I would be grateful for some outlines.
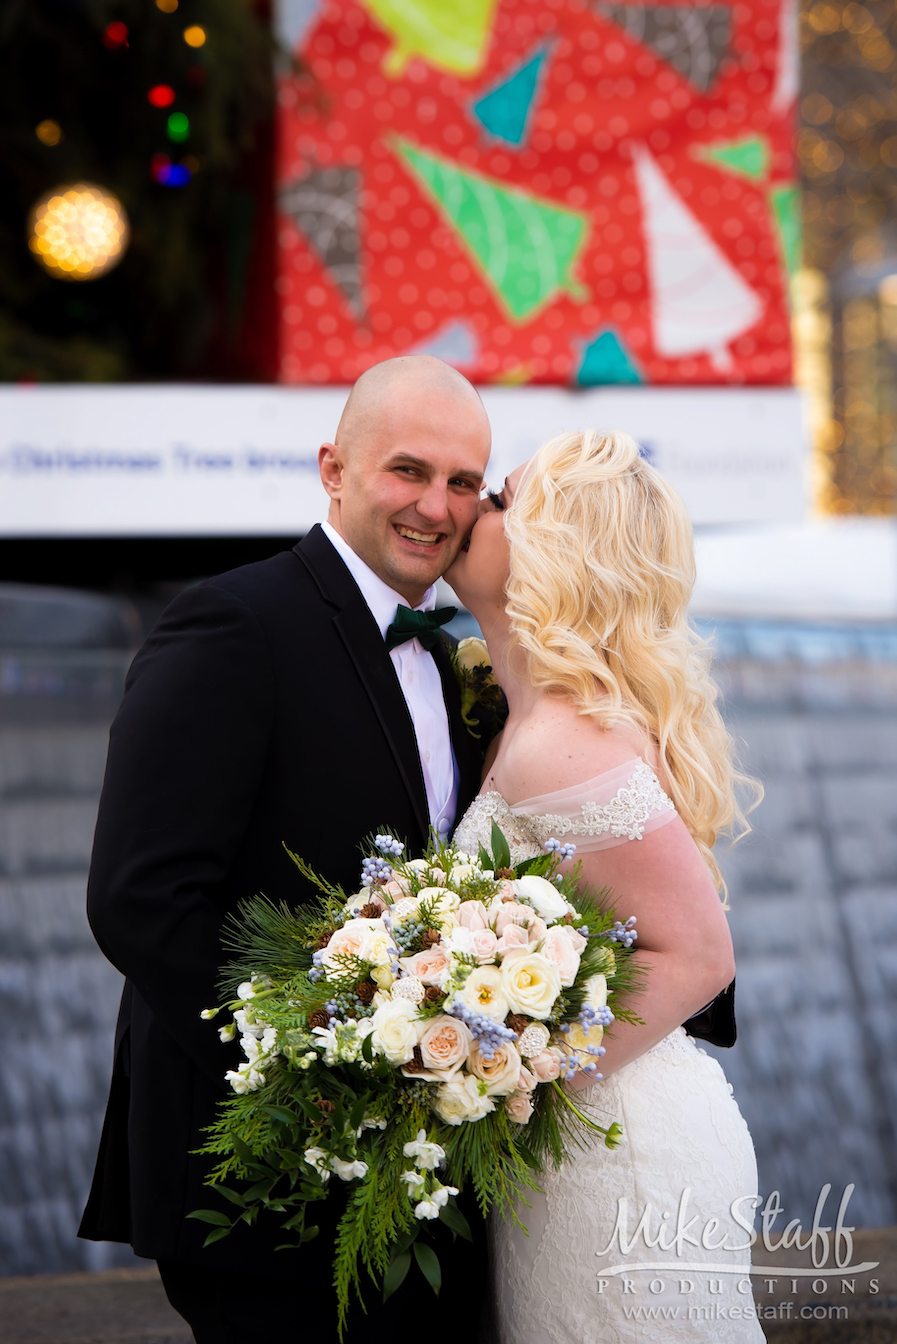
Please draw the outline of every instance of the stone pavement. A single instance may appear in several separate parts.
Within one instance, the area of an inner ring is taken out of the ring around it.
[[[169,1305],[154,1264],[146,1268],[52,1276],[0,1279],[0,1344],[194,1344],[191,1330]]]

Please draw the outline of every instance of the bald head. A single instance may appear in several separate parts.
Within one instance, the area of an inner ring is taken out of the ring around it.
[[[328,520],[375,573],[415,607],[429,586],[450,566],[473,526],[491,444],[490,424],[478,394],[466,378],[441,360],[430,356],[403,356],[375,365],[358,379],[349,396],[333,444],[323,444],[319,456],[322,481],[331,501]]]
[[[491,440],[488,419],[480,397],[473,385],[456,369],[434,356],[422,355],[408,355],[387,360],[373,366],[360,376],[352,388],[338,425],[335,442],[349,452],[381,433],[393,407],[411,400],[435,398],[446,403],[454,402],[474,420],[479,420]]]

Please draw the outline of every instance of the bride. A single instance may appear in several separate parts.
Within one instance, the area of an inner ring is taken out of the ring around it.
[[[733,792],[738,779],[708,673],[706,653],[686,625],[694,572],[691,532],[682,503],[624,433],[587,431],[555,437],[483,504],[471,541],[445,577],[480,624],[509,706],[508,722],[490,752],[482,789],[454,836],[463,851],[489,843],[493,817],[513,842],[515,860],[540,852],[547,837],[574,840],[585,885],[611,888],[620,917],[637,916],[639,958],[647,970],[646,990],[635,1005],[645,1025],[617,1024],[604,1042],[603,1081],[576,1077],[591,1112],[623,1123],[624,1140],[615,1152],[589,1141],[561,1170],[544,1173],[542,1188],[520,1212],[529,1234],[506,1223],[494,1226],[498,1319],[501,1344],[648,1344],[698,1340],[750,1344],[763,1340],[750,1291],[750,1236],[758,1178],[751,1139],[718,1063],[697,1047],[681,1026],[729,984],[734,974],[732,946],[720,893],[725,888],[711,848],[719,835],[744,822]]]

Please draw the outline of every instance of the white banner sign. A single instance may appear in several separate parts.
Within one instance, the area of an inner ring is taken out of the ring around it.
[[[348,389],[259,386],[77,386],[0,389],[0,537],[39,537],[300,535],[324,516],[326,499],[318,478],[316,457],[320,443],[332,439]],[[537,387],[480,389],[493,426],[493,454],[488,479],[494,485],[554,433],[588,426],[622,428],[636,436],[648,458],[682,495],[696,525],[800,520],[807,508],[806,449],[799,394],[791,389],[610,388],[581,391]]]

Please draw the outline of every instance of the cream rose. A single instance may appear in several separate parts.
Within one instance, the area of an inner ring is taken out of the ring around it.
[[[440,943],[407,957],[400,958],[400,964],[407,973],[416,976],[427,985],[442,986],[442,980],[449,968],[449,957],[445,948]]]
[[[551,882],[539,876],[529,874],[517,880],[518,894],[528,900],[539,915],[546,920],[555,920],[561,918],[568,910],[568,902]]]
[[[440,1070],[446,1078],[457,1072],[469,1054],[473,1039],[467,1025],[455,1018],[444,1014],[430,1020],[425,1026],[418,1042],[423,1063],[427,1069]]]
[[[546,1082],[554,1080],[559,1076],[562,1056],[561,1051],[554,1047],[549,1047],[537,1056],[528,1060],[528,1066],[539,1082]]]
[[[498,944],[496,936],[490,928],[474,930],[471,934],[471,952],[481,964],[494,961]]]
[[[489,923],[488,913],[484,904],[481,900],[469,900],[461,903],[457,912],[458,921],[461,926],[472,931],[488,929]]]
[[[495,1101],[484,1091],[481,1095],[480,1088],[481,1080],[470,1074],[460,1073],[439,1088],[433,1101],[432,1108],[445,1123],[452,1125],[459,1125],[464,1122],[473,1122],[483,1117],[495,1109]]]
[[[339,964],[335,961],[337,956],[352,956],[362,960],[380,960],[374,957],[369,958],[367,954],[373,931],[377,929],[384,940],[387,936],[386,931],[380,920],[355,918],[348,921],[332,935],[321,959],[323,965],[328,969],[340,970]]]
[[[503,973],[498,967],[485,965],[473,970],[456,996],[459,1001],[473,1011],[502,1022],[510,1010],[509,1002],[504,987]]]
[[[557,966],[563,988],[573,986],[580,965],[580,953],[588,941],[568,925],[558,924],[547,930],[541,944],[540,951]]]
[[[417,1018],[416,1006],[407,1000],[387,1002],[377,1009],[371,1020],[373,1024],[371,1037],[374,1049],[385,1056],[389,1064],[400,1065],[412,1058],[414,1047],[418,1044]]]
[[[506,1111],[510,1120],[519,1125],[525,1125],[533,1114],[533,1106],[530,1097],[526,1092],[518,1091],[508,1097],[506,1104]]]
[[[468,1071],[486,1082],[489,1095],[493,1096],[510,1094],[518,1088],[522,1062],[516,1047],[510,1043],[505,1043],[496,1049],[491,1059],[481,1055],[477,1046],[471,1050],[467,1065]]]
[[[450,877],[453,882],[458,885],[475,877],[480,875],[480,870],[477,865],[470,863],[457,863],[452,866]]]
[[[500,973],[504,995],[513,1012],[537,1018],[547,1017],[562,987],[557,967],[542,954],[521,949],[510,949],[503,959]]]
[[[455,655],[459,666],[466,670],[471,671],[480,666],[492,667],[492,663],[486,643],[482,639],[475,637],[468,637],[459,641],[455,651]]]
[[[534,1090],[540,1081],[532,1071],[524,1065],[521,1066],[518,1083],[518,1091],[525,1092],[530,1092]]]

